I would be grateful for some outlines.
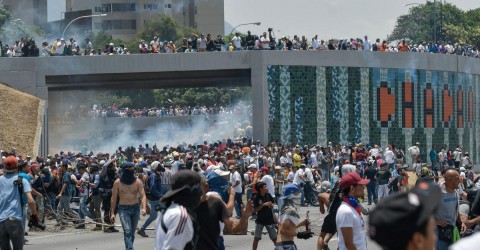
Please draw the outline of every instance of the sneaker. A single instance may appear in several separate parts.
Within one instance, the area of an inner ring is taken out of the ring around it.
[[[119,230],[118,230],[113,227],[110,228],[111,231],[117,233],[115,232],[119,232]]]
[[[110,229],[112,228],[108,228],[104,230],[104,233],[112,233],[114,232]]]
[[[330,250],[330,249],[327,244],[325,244],[322,249],[323,250]]]
[[[85,224],[80,224],[76,226],[75,225],[75,229],[86,229]]]
[[[90,230],[94,231],[101,231],[102,229],[102,227],[94,227],[94,228]]]
[[[145,232],[145,231],[140,229],[140,230],[137,231],[137,234],[143,237],[148,237],[148,236]]]

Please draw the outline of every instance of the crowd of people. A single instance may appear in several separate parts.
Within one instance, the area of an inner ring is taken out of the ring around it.
[[[330,50],[348,50],[390,52],[408,52],[431,53],[448,54],[472,57],[480,57],[480,49],[469,44],[453,43],[446,41],[423,41],[412,43],[408,40],[396,41],[389,41],[380,39],[370,40],[366,34],[363,38],[321,39],[317,34],[310,39],[305,36],[283,36],[277,39],[270,29],[261,35],[253,35],[249,30],[246,36],[236,33],[229,42],[225,37],[218,35],[215,40],[211,34],[198,34],[192,33],[190,38],[185,37],[180,41],[161,40],[158,36],[153,36],[151,41],[141,39],[138,45],[138,53],[143,54],[176,53],[253,50],[313,50],[317,51]],[[133,52],[123,44],[116,45],[112,43],[105,44],[102,48],[94,48],[91,39],[87,37],[80,47],[80,43],[71,37],[68,42],[63,38],[58,38],[51,43],[43,42],[41,48],[37,46],[34,39],[28,38],[22,38],[9,45],[0,43],[0,56],[5,57],[65,56],[129,55]]]
[[[213,106],[209,107],[205,106],[179,106],[175,105],[171,106],[155,107],[136,109],[127,107],[119,107],[115,104],[111,105],[102,105],[94,104],[90,110],[85,104],[75,105],[70,104],[64,107],[64,113],[58,115],[61,117],[68,118],[84,118],[88,117],[93,118],[127,117],[157,117],[180,116],[203,115],[228,114],[242,115],[251,113],[251,105],[243,103],[239,103],[231,106]]]
[[[296,249],[294,238],[309,240],[313,235],[310,218],[299,218],[298,206],[318,205],[321,213],[327,213],[317,240],[318,249],[327,249],[332,236],[337,232],[339,249],[367,249],[366,238],[368,228],[368,235],[385,249],[446,249],[460,239],[453,249],[475,249],[468,240],[479,237],[480,206],[480,178],[476,178],[468,152],[464,152],[459,145],[453,152],[445,144],[437,153],[435,145],[428,153],[429,160],[420,158],[420,142],[403,151],[390,144],[385,149],[376,145],[335,145],[330,142],[326,145],[298,146],[273,142],[267,145],[251,139],[240,138],[211,142],[205,141],[202,145],[183,144],[176,147],[160,147],[145,145],[120,147],[113,153],[87,152],[80,153],[63,152],[45,157],[34,157],[19,154],[15,149],[1,152],[0,173],[0,245],[3,250],[11,242],[15,249],[22,249],[25,234],[30,230],[43,230],[47,227],[74,227],[81,230],[88,229],[110,233],[118,232],[114,223],[118,216],[122,225],[126,249],[133,249],[135,234],[145,237],[154,236],[156,249],[183,249],[190,244],[199,249],[224,249],[223,233],[245,233],[249,218],[255,219],[255,231],[251,249],[256,249],[265,227],[274,249]],[[146,229],[156,219],[157,225],[154,235],[148,235]],[[70,203],[73,197],[79,197],[79,209],[75,212]],[[412,176],[409,172],[417,173],[417,183],[412,190]],[[142,225],[138,225],[140,214],[149,218]],[[314,192],[316,201],[305,199]],[[367,205],[373,203],[377,206],[370,211]],[[364,215],[370,215],[368,227]]]

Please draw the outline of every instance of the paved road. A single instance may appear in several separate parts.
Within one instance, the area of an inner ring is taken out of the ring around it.
[[[122,232],[109,234],[101,232],[94,232],[90,230],[76,230],[68,227],[66,230],[57,233],[45,232],[30,232],[26,239],[30,240],[25,248],[27,250],[47,249],[52,250],[76,250],[89,249],[112,250],[124,249],[123,235]],[[316,249],[316,244],[320,228],[323,221],[324,215],[321,215],[317,207],[302,207],[300,210],[300,215],[305,216],[306,211],[310,211],[310,217],[312,221],[314,233],[316,232],[314,237],[308,240],[295,240],[299,249]],[[225,241],[226,249],[233,250],[238,250],[251,249],[253,237],[250,233],[246,235],[229,235],[225,236]],[[134,245],[136,249],[153,249],[154,245],[154,231],[150,230],[146,233],[152,237],[146,238],[136,237]],[[268,239],[268,235],[264,235],[258,246],[258,249],[273,249],[273,243]],[[337,249],[337,238],[335,235],[329,245],[330,249]],[[368,242],[368,249],[376,250],[380,248],[370,240]],[[254,221],[250,220],[248,229],[254,229],[255,225]],[[92,228],[91,224],[88,228]]]

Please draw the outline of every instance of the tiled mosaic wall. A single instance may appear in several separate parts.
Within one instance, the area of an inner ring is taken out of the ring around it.
[[[344,144],[350,143],[379,144],[384,148],[390,143],[400,148],[407,148],[417,141],[421,143],[421,149],[423,160],[432,146],[445,144],[454,149],[458,144],[464,148],[464,152],[468,151],[475,162],[479,159],[479,146],[475,140],[480,132],[477,119],[480,115],[479,101],[480,93],[480,76],[453,72],[373,68],[327,67],[303,66],[272,66],[268,67],[267,75],[269,98],[269,141],[273,140],[304,145],[326,145],[328,141]]]

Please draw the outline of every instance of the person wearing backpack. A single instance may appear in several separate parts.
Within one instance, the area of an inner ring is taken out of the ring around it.
[[[24,204],[22,198],[23,194],[26,196],[28,205],[32,213],[30,220],[38,223],[39,219],[34,200],[31,193],[31,188],[29,182],[25,179],[17,175],[18,162],[15,156],[9,156],[3,160],[4,170],[4,175],[0,176],[0,197],[3,197],[0,200],[0,249],[11,249],[10,244],[11,242],[14,250],[22,250],[25,242],[24,235],[25,227],[24,229],[23,218],[24,217],[23,208]]]
[[[137,232],[137,234],[143,237],[149,237],[145,232],[145,230],[152,222],[156,220],[158,213],[157,207],[161,204],[159,202],[162,196],[162,187],[161,180],[162,176],[166,169],[157,161],[151,164],[154,171],[149,176],[146,182],[145,188],[145,192],[150,209],[150,214],[146,221],[140,228]]]

